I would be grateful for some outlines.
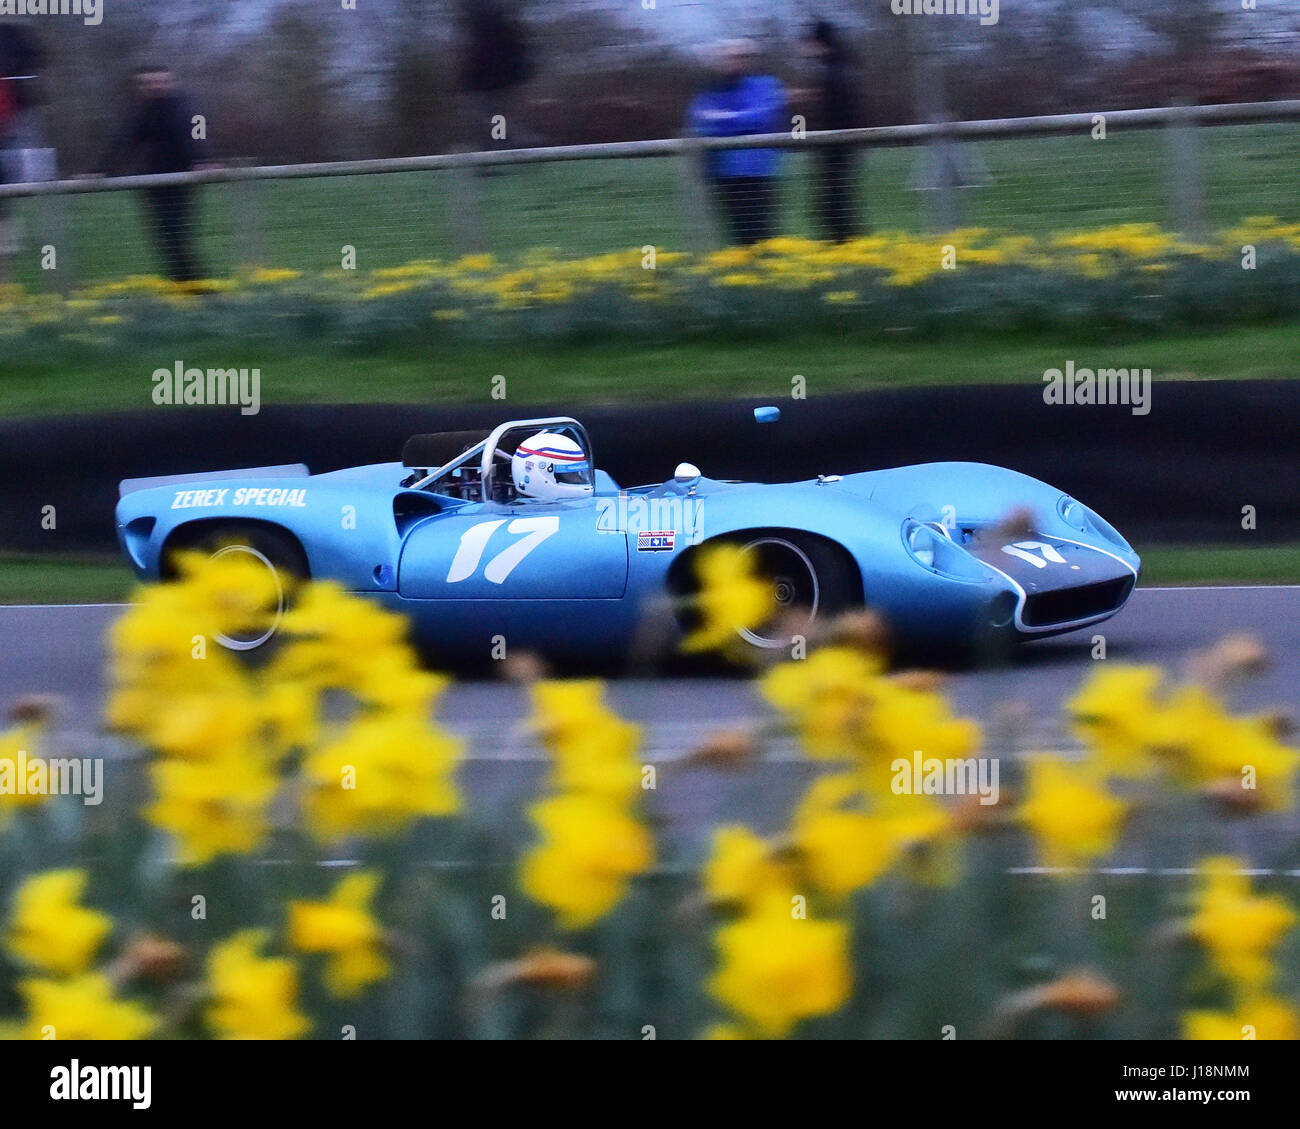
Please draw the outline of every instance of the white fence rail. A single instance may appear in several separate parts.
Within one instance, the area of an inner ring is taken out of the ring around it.
[[[1008,227],[1077,226],[1134,214],[1193,235],[1207,227],[1207,205],[1215,205],[1216,218],[1260,212],[1296,211],[1295,159],[1288,177],[1252,170],[1277,149],[1299,156],[1300,99],[1260,103],[1166,107],[1078,114],[724,138],[691,137],[610,144],[450,153],[408,158],[271,166],[243,163],[167,175],[0,183],[0,267],[31,286],[58,287],[145,271],[162,257],[155,200],[159,190],[208,186],[181,222],[212,275],[245,264],[304,267],[336,265],[343,247],[364,248],[372,265],[481,250],[518,251],[551,244],[576,253],[651,244],[694,249],[729,241],[703,170],[709,154],[742,149],[777,149],[791,153],[777,195],[756,197],[753,207],[770,211],[760,230],[817,234],[819,201],[835,190],[828,178],[850,179],[851,224],[949,230],[967,221]],[[148,208],[140,218],[119,203],[122,193],[140,193]],[[850,149],[856,158],[834,166],[823,157]],[[897,149],[920,148],[909,169]],[[1241,142],[1250,126],[1271,131]],[[1148,130],[1164,134],[1163,144],[1151,145]]]

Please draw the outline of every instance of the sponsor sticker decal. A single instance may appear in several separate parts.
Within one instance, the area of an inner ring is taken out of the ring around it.
[[[637,551],[642,552],[673,551],[675,543],[675,531],[671,530],[637,532]]]

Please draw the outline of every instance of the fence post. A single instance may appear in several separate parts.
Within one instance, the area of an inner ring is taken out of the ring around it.
[[[717,244],[712,217],[709,188],[704,172],[704,165],[707,149],[696,136],[681,137],[681,147],[676,158],[677,183],[680,211],[685,221],[691,253],[702,254],[715,249]]]
[[[463,256],[480,252],[485,248],[483,228],[476,190],[479,166],[458,164],[447,170],[450,181],[449,201],[451,208],[449,220],[451,242],[456,255]]]
[[[232,218],[232,229],[237,238],[236,254],[232,257],[235,267],[273,266],[268,261],[265,188],[257,178],[249,178],[233,182],[233,203],[236,207],[236,213]],[[230,163],[243,169],[255,166],[251,158],[240,158]]]
[[[1169,153],[1169,172],[1170,222],[1172,229],[1189,238],[1200,238],[1205,231],[1203,165],[1199,132],[1193,105],[1189,100],[1180,100],[1173,106],[1169,124],[1166,129]]]

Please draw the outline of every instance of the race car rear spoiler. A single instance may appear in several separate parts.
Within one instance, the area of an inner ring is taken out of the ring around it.
[[[119,498],[136,491],[171,485],[195,482],[237,479],[271,479],[308,477],[311,473],[306,465],[300,463],[261,467],[127,479],[122,480],[119,485]]]

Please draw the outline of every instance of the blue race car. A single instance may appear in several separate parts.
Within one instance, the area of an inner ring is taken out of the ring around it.
[[[123,481],[116,513],[119,541],[139,577],[163,581],[174,574],[173,550],[247,554],[276,576],[284,609],[295,578],[331,578],[408,616],[416,643],[437,662],[484,661],[504,644],[557,660],[608,661],[648,645],[668,650],[687,627],[697,553],[710,543],[741,545],[771,587],[772,618],[740,636],[752,649],[781,649],[839,612],[867,605],[884,616],[898,645],[959,649],[991,642],[1032,640],[1104,621],[1124,606],[1138,578],[1140,559],[1117,531],[1079,501],[1026,475],[980,463],[937,463],[773,484],[712,480],[686,462],[664,483],[624,489],[594,465],[587,431],[572,417],[507,421],[491,431],[418,435],[406,443],[401,461],[312,475],[303,464]],[[252,650],[274,636],[275,621],[266,631],[221,641],[233,649]]]

